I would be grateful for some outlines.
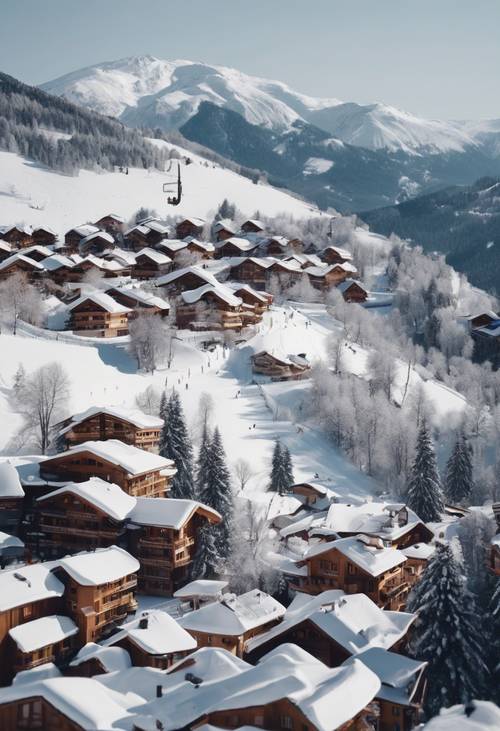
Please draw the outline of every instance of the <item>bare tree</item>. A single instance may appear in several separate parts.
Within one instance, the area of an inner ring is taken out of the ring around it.
[[[16,401],[19,409],[24,416],[23,435],[24,439],[32,437],[42,454],[46,453],[51,441],[51,429],[62,414],[62,410],[69,397],[69,381],[66,373],[58,362],[53,362],[40,367],[30,376],[26,379],[22,387],[16,395]]]
[[[214,408],[214,398],[207,392],[202,392],[200,395],[198,408],[200,429],[200,433],[209,428],[211,420],[213,416]]]
[[[41,296],[37,288],[30,284],[25,274],[21,273],[17,273],[10,276],[4,281],[0,283],[0,320],[6,324],[12,331],[15,336],[17,329],[17,323],[19,319],[23,320],[32,324],[39,324],[41,320],[42,306]]]
[[[139,368],[152,373],[167,359],[169,368],[173,357],[172,334],[162,320],[160,316],[156,315],[141,314],[129,324],[130,342],[129,350],[136,359]]]
[[[140,410],[149,415],[158,416],[160,408],[160,403],[161,397],[159,392],[153,385],[149,385],[144,391],[137,394],[135,400],[136,405]]]
[[[250,464],[244,458],[240,458],[233,464],[233,469],[241,492],[243,492],[247,484],[254,474],[254,472]]]

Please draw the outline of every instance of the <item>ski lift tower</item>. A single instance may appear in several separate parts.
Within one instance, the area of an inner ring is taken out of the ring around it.
[[[176,195],[169,195],[167,198],[167,204],[171,205],[176,206],[181,202],[182,194],[182,185],[180,169],[180,165],[178,162],[177,167],[177,181],[173,180],[163,184],[163,193],[172,193],[176,192]]]

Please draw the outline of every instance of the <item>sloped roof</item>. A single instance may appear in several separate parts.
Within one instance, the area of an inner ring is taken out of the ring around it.
[[[169,302],[165,299],[157,295],[155,295],[138,287],[130,286],[126,287],[112,287],[105,292],[111,296],[115,294],[122,294],[127,297],[134,299],[138,302],[146,306],[157,307],[164,310],[170,308]]]
[[[168,264],[172,261],[170,257],[163,253],[149,247],[145,247],[137,252],[135,256],[137,260],[141,256],[145,256],[159,265],[164,264]]]
[[[90,642],[83,646],[70,663],[70,667],[77,667],[81,664],[90,660],[94,659],[99,661],[107,672],[121,671],[131,667],[131,662],[129,654],[124,648],[116,647],[107,647],[91,642]]]
[[[339,551],[344,555],[353,563],[370,575],[375,577],[405,562],[406,558],[402,552],[395,548],[378,548],[367,544],[362,540],[362,536],[342,538],[333,541],[319,544],[311,547],[304,556],[304,559],[308,559],[334,549]]]
[[[85,410],[72,416],[69,425],[59,433],[64,433],[70,429],[76,424],[79,424],[95,415],[103,413],[119,419],[128,422],[141,429],[156,428],[161,428],[163,425],[163,419],[145,413],[137,409],[130,409],[119,406],[92,406]]]
[[[131,312],[131,309],[120,304],[111,297],[103,292],[98,292],[97,291],[83,294],[76,300],[67,307],[70,312],[80,305],[85,302],[90,301],[107,312],[116,314],[123,313],[127,313]]]
[[[215,276],[208,271],[196,265],[183,268],[158,277],[155,281],[160,286],[162,286],[173,282],[187,274],[193,274],[210,284],[217,286],[219,283]]]
[[[70,483],[41,497],[36,499],[39,503],[59,495],[68,493],[92,504],[99,510],[106,514],[116,521],[123,521],[134,507],[136,503],[136,498],[127,494],[118,485],[106,482],[98,477],[93,477],[89,480],[81,483]]]
[[[107,640],[106,644],[113,645],[126,638],[145,652],[152,655],[162,655],[188,651],[196,649],[197,642],[177,621],[166,612],[159,610],[151,610],[142,614],[142,615],[120,626],[119,631]],[[140,622],[146,618],[148,627],[140,628]]]
[[[18,261],[24,262],[33,268],[38,270],[43,271],[44,267],[40,262],[34,260],[23,254],[19,253],[15,253],[0,263],[0,270],[7,268]]]
[[[71,618],[65,616],[53,615],[40,618],[14,627],[9,630],[9,634],[21,652],[26,653],[33,652],[46,646],[60,642],[69,637],[78,633],[78,627]]]
[[[218,597],[228,585],[228,581],[202,579],[198,579],[190,582],[174,592],[173,596],[180,599],[194,597]]]
[[[236,307],[242,304],[241,298],[235,296],[229,288],[221,284],[214,284],[208,283],[196,289],[182,292],[182,298],[187,304],[191,304],[197,302],[210,292],[216,297],[227,303],[230,306]]]
[[[78,584],[86,586],[96,586],[115,581],[128,575],[137,572],[140,566],[139,562],[125,550],[114,545],[107,548],[96,549],[92,552],[83,552],[65,557],[57,562]]]
[[[166,527],[178,530],[184,525],[192,514],[198,510],[202,510],[209,513],[213,518],[216,523],[223,519],[218,512],[207,506],[195,500],[168,498],[157,498],[153,499],[139,496],[134,507],[130,513],[129,517],[132,522],[142,525],[149,525]]]
[[[19,474],[13,464],[8,460],[0,461],[0,498],[9,498],[13,497],[18,498],[23,498],[25,494],[20,481]]]
[[[382,685],[377,697],[390,702],[405,705],[409,705],[416,689],[416,683],[422,670],[427,666],[427,662],[416,660],[394,652],[389,651],[380,647],[372,647],[358,653],[356,657],[379,677]],[[349,663],[354,660],[350,657],[345,663]]]
[[[64,593],[64,584],[51,572],[57,564],[53,562],[46,562],[18,567],[5,569],[0,572],[0,611],[6,611],[12,608],[54,597],[61,597]]]

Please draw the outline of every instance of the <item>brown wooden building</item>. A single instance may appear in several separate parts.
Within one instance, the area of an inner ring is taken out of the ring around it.
[[[130,525],[129,544],[131,552],[140,560],[139,583],[139,591],[149,594],[171,596],[176,589],[188,580],[191,566],[197,547],[198,531],[207,521],[212,524],[219,523],[222,518],[216,511],[196,501],[177,499],[150,500],[145,498],[138,498],[136,505],[129,515]]]
[[[98,232],[99,228],[92,224],[83,224],[71,229],[65,234],[64,240],[66,253],[79,253],[80,242],[87,237]]]
[[[496,576],[500,577],[500,534],[499,534],[493,538],[491,543],[490,558],[490,567],[493,572]]]
[[[105,441],[89,441],[72,447],[66,451],[42,461],[39,468],[42,479],[61,482],[84,482],[93,477],[99,477],[108,482],[117,484],[127,493],[135,497],[166,497],[171,479],[177,473],[173,461],[114,439]]]
[[[310,371],[310,366],[304,355],[288,355],[266,351],[262,351],[255,354],[251,357],[252,367],[253,372],[271,377],[272,380],[295,380],[307,377]]]
[[[128,409],[120,407],[103,407],[93,406],[83,412],[74,415],[57,424],[56,428],[59,438],[64,441],[66,448],[88,441],[104,441],[110,439],[118,439],[123,442],[153,453],[158,451],[160,435],[163,424],[162,419],[144,413],[136,409]]]
[[[213,229],[217,243],[230,238],[236,234],[237,228],[232,221],[226,220],[220,220],[214,224]]]
[[[226,287],[220,284],[214,285],[209,283],[191,291],[182,292],[181,299],[176,310],[176,323],[179,328],[204,329],[219,329],[240,331],[244,323],[242,300]]]
[[[13,226],[9,227],[4,227],[0,229],[0,238],[1,238],[17,248],[21,249],[29,246],[33,244],[33,237],[31,229],[20,226]]]
[[[14,274],[20,274],[25,275],[28,281],[33,282],[44,273],[44,268],[40,263],[20,253],[16,253],[0,262],[0,281],[6,279]]]
[[[259,248],[259,244],[256,242],[251,242],[246,239],[233,236],[224,240],[217,248],[215,254],[216,258],[231,257],[240,257],[244,256],[249,257]]]
[[[193,265],[172,272],[157,279],[156,282],[157,286],[172,294],[178,295],[183,292],[197,289],[207,284],[215,286],[219,284],[218,280],[211,274],[199,266]]]
[[[186,218],[177,223],[176,228],[176,237],[179,239],[187,238],[188,236],[197,237],[201,236],[205,223],[204,219],[194,218]]]
[[[247,219],[242,225],[240,229],[246,233],[257,233],[257,234],[261,233],[265,230],[263,224],[259,220],[255,219]]]
[[[243,285],[234,290],[234,294],[242,300],[244,304],[249,305],[253,307],[257,315],[262,316],[266,310],[268,310],[273,301],[273,295],[260,291],[260,292],[247,285]]]
[[[347,279],[338,285],[338,288],[346,302],[362,303],[366,301],[368,297],[368,291],[359,283],[353,280]]]
[[[265,290],[268,281],[268,277],[267,273],[273,261],[252,257],[244,259],[239,263],[232,267],[230,274],[231,278],[249,284],[257,290]]]
[[[80,297],[68,307],[70,317],[68,328],[76,333],[90,337],[111,337],[128,335],[128,317],[130,309],[118,303],[112,298],[102,292],[91,292]]]
[[[347,250],[343,248],[335,246],[329,246],[322,250],[320,255],[323,261],[330,265],[333,264],[341,264],[347,262],[351,262],[353,258],[351,253]]]
[[[112,213],[103,216],[97,221],[93,224],[100,229],[107,231],[113,234],[120,233],[122,232],[125,221],[122,217]]]
[[[87,236],[80,241],[79,246],[79,253],[83,256],[90,254],[99,256],[111,248],[115,246],[115,238],[108,232],[99,230]]]
[[[70,617],[59,615],[52,615],[38,618],[12,628],[9,632],[10,643],[9,662],[14,674],[35,668],[48,663],[53,663],[59,666],[66,663],[77,648],[77,641],[78,627]]]
[[[132,276],[138,279],[149,279],[159,277],[169,272],[172,267],[172,261],[170,257],[163,253],[155,250],[149,247],[145,247],[138,252],[135,259],[135,263],[132,269]]]
[[[12,463],[7,460],[0,462],[0,530],[10,534],[17,534],[17,532],[22,513],[25,494],[20,482],[19,475]]]

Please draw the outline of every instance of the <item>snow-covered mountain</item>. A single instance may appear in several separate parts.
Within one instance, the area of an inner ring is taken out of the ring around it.
[[[317,98],[298,93],[283,83],[251,76],[231,68],[183,60],[168,61],[149,56],[139,56],[90,66],[41,85],[43,89],[105,114],[118,117],[131,126],[159,127],[166,130],[179,128],[196,113],[201,102],[207,101],[239,113],[250,123],[283,133],[297,120],[309,122],[350,144],[370,149],[384,149],[414,154],[422,150],[435,153],[458,152],[480,143],[481,128],[468,124],[423,119],[390,106],[379,104],[363,105],[326,98]],[[494,121],[488,129],[492,132],[495,125]]]

